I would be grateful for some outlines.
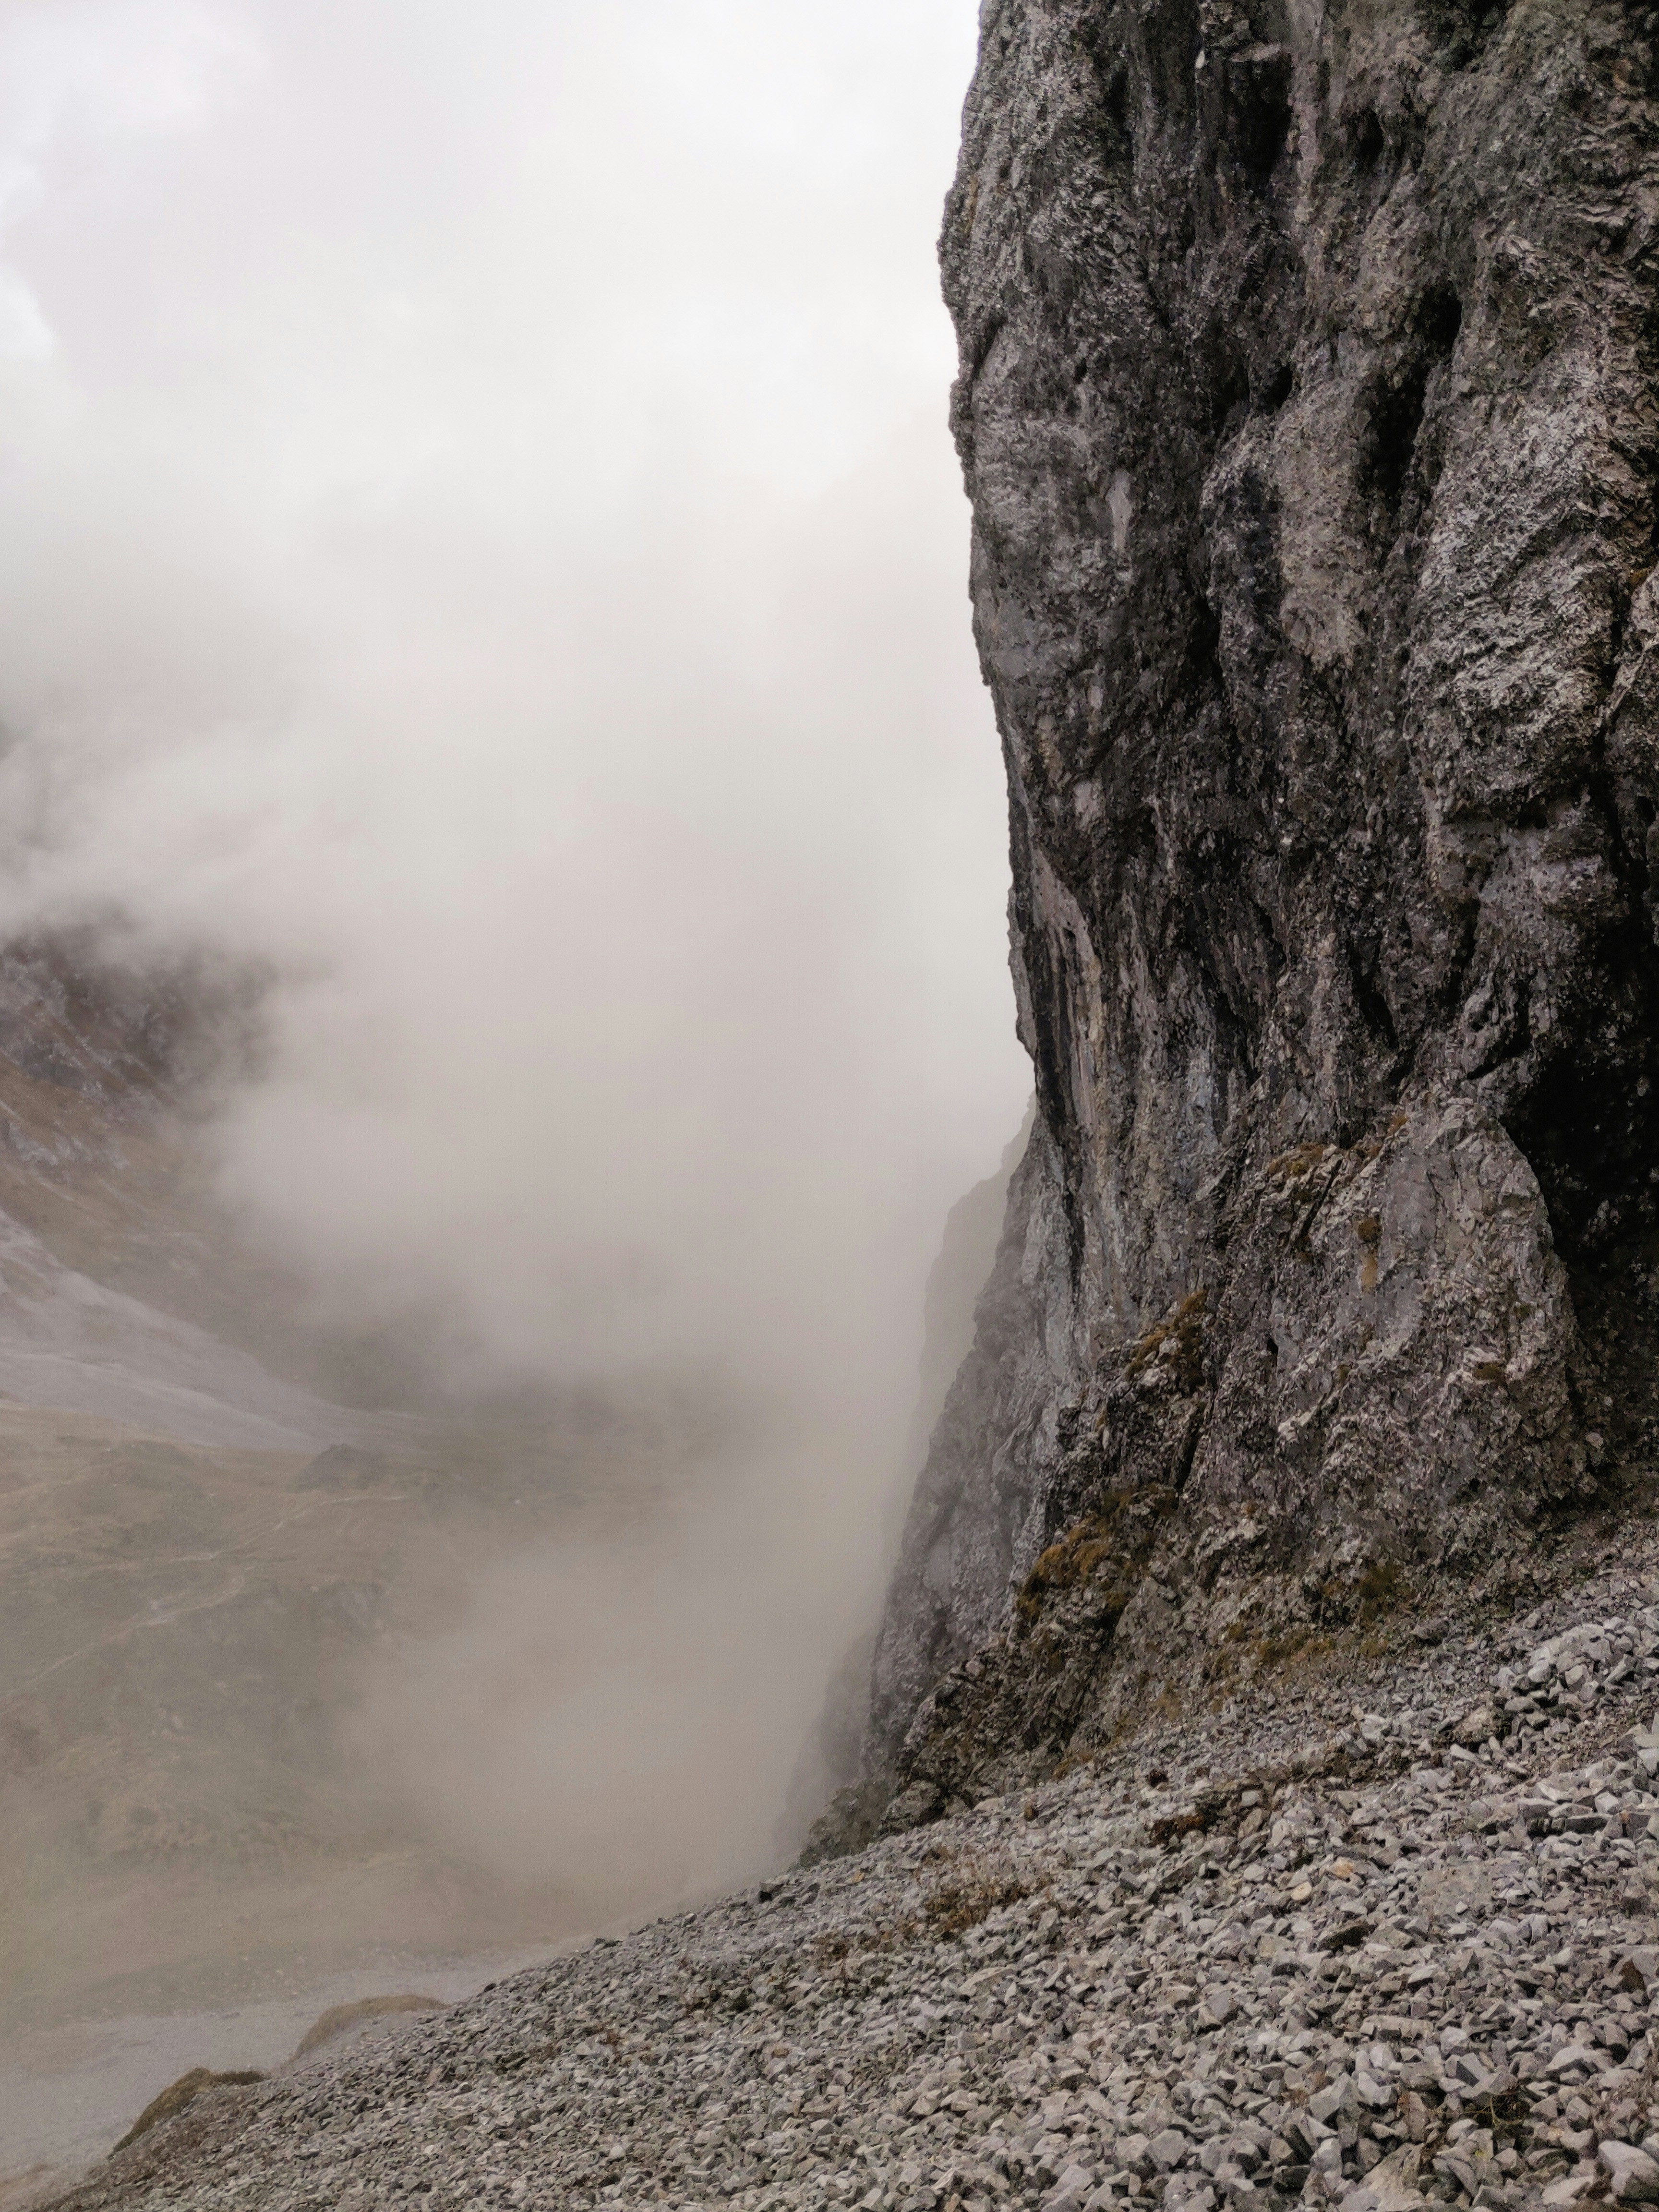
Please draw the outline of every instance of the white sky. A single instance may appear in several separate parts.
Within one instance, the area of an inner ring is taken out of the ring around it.
[[[270,957],[284,973],[273,1080],[240,1104],[228,1140],[231,1185],[355,1301],[455,1288],[503,1358],[560,1367],[688,1352],[851,1377],[884,1400],[909,1387],[923,1272],[946,1205],[995,1161],[1028,1090],[1005,970],[1005,814],[994,730],[974,664],[965,594],[967,520],[944,422],[953,352],[933,253],[976,27],[973,0],[3,0],[0,37],[0,716],[12,741],[0,773],[13,915],[123,908],[150,935]]]

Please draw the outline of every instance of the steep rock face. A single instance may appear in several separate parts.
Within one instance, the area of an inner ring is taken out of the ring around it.
[[[969,1357],[933,1439],[878,1649],[867,1762],[905,1786],[890,1820],[916,1817],[1025,1759],[1097,1741],[1152,1696],[1218,1686],[1262,1641],[1400,1601],[1447,1572],[1514,1579],[1541,1526],[1644,1473],[1652,1444],[1659,866],[1659,10],[1605,0],[988,0],[942,254],[963,355],[953,416],[974,510],[972,599],[1010,780],[1014,975],[1041,1109]]]

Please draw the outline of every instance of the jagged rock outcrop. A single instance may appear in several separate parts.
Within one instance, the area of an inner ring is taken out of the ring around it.
[[[1646,1475],[1654,1432],[1659,854],[1659,10],[1613,0],[988,0],[942,258],[963,356],[953,416],[974,511],[971,594],[1010,781],[1014,978],[1041,1108],[969,1358],[933,1438],[878,1650],[866,1762],[899,1788],[890,1825],[920,1818],[1018,1766],[1097,1742],[1154,1698],[1210,1694],[1297,1637],[1425,1595],[1443,1577],[1512,1586],[1551,1522]]]

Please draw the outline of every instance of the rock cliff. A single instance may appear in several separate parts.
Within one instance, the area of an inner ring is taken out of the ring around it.
[[[1607,0],[988,0],[941,254],[962,352],[953,419],[973,507],[971,598],[1010,785],[1012,969],[1040,1106],[977,1324],[921,1476],[878,1649],[866,1756],[898,1827],[1110,1734],[1154,1701],[1208,1700],[1311,1637],[1462,1584],[1512,1596],[1553,1528],[1598,1498],[1638,1510],[1654,1449],[1659,852],[1659,9]]]

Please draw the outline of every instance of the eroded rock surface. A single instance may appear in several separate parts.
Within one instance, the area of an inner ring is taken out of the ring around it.
[[[878,1651],[866,1759],[907,1822],[1110,1733],[1155,1699],[1224,1688],[1254,1649],[1430,1595],[1447,1575],[1513,1589],[1541,1535],[1597,1496],[1638,1492],[1653,1450],[1658,878],[1659,581],[1655,565],[1659,131],[1654,9],[1601,1],[988,0],[942,257],[963,356],[953,416],[973,507],[972,599],[1010,781],[1014,976],[1041,1108],[971,1356],[933,1438]]]

